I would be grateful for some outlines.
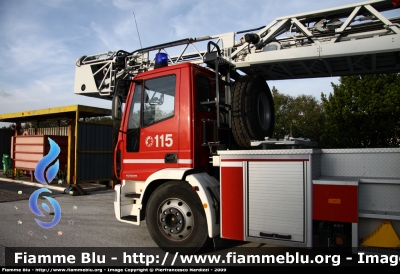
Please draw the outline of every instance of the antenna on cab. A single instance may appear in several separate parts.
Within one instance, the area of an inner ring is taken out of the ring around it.
[[[141,48],[142,48],[142,46],[141,42],[138,28],[136,20],[135,13],[133,12],[134,17],[137,30],[138,34],[138,36]]]

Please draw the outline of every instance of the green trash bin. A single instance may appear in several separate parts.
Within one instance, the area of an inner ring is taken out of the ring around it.
[[[6,172],[7,169],[11,167],[11,159],[9,155],[5,154],[3,154],[2,158],[3,168],[3,172]]]

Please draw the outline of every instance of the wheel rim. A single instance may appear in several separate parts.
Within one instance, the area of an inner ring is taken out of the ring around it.
[[[158,220],[161,230],[170,238],[177,240],[183,240],[187,238],[191,233],[193,229],[194,222],[194,218],[191,210],[189,206],[180,199],[169,199],[161,204],[159,214]]]
[[[265,93],[261,93],[258,98],[257,106],[257,110],[259,122],[263,130],[268,130],[268,129],[270,125],[271,116],[270,112],[271,110],[269,106],[269,101],[266,94]]]

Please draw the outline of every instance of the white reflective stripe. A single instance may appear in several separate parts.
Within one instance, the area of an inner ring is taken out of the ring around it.
[[[131,164],[132,163],[149,164],[161,164],[165,163],[165,159],[125,159],[124,158],[123,163]],[[180,164],[192,164],[192,159],[178,159],[177,163],[178,162]]]
[[[243,166],[243,162],[239,161],[231,162],[222,161],[220,165],[222,167],[241,167]]]
[[[159,163],[163,163],[166,161],[163,159],[125,159],[124,158],[123,163],[153,163],[151,164]]]
[[[178,159],[178,163],[183,164],[192,164],[192,159]]]

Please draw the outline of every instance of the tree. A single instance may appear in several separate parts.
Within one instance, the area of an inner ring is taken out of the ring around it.
[[[96,123],[105,124],[113,124],[114,122],[114,121],[111,117],[105,116],[103,117],[93,117],[82,119],[86,122]]]
[[[319,143],[321,140],[321,135],[323,131],[323,118],[322,105],[315,97],[307,95],[301,95],[294,97],[284,94],[280,94],[277,89],[273,86],[272,91],[274,101],[275,113],[275,127],[274,138],[282,138],[287,135],[291,137],[300,138],[298,137],[308,138]]]
[[[62,127],[68,126],[69,122],[67,119],[62,119],[64,120],[44,120],[36,122],[27,122],[22,125],[23,129],[36,128],[43,128]]]
[[[400,116],[400,76],[396,73],[391,74],[346,76],[340,78],[340,84],[331,84],[335,92],[327,97],[324,93],[321,94],[325,115],[325,129],[324,136],[331,147],[340,147],[344,148],[355,147],[398,147],[400,144],[399,128]]]
[[[285,94],[281,94],[274,86],[271,91],[272,91],[275,113],[275,117],[274,138],[282,138],[287,135],[291,135],[291,131],[292,125],[291,121],[293,120],[293,114],[291,108],[288,106],[293,102],[293,97]]]
[[[1,129],[13,129],[12,126],[12,124],[7,125],[9,126],[2,126]]]

